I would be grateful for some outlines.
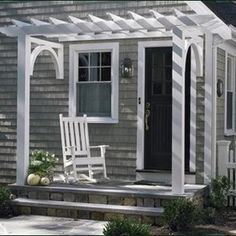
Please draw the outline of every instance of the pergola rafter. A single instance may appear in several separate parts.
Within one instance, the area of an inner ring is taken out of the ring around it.
[[[137,37],[134,33],[143,32],[147,33],[142,37],[153,37],[153,31],[157,31],[162,33],[164,37],[169,35],[169,33],[175,26],[184,27],[194,26],[199,27],[205,27],[211,32],[220,34],[220,29],[226,25],[213,15],[205,14],[189,14],[187,15],[177,10],[174,11],[175,15],[163,15],[154,10],[150,10],[150,17],[145,17],[131,11],[128,11],[129,19],[121,17],[112,13],[107,13],[109,19],[105,19],[92,15],[88,15],[88,20],[83,20],[73,16],[67,16],[70,22],[50,17],[48,22],[42,21],[37,19],[31,18],[30,23],[17,20],[12,20],[13,26],[4,27],[0,28],[0,32],[12,37],[16,37],[20,34],[35,36],[56,37],[60,41],[64,41],[79,40],[81,38],[86,40],[89,39],[104,38],[98,34],[103,35],[109,33],[111,39],[122,37],[122,33],[129,37]],[[95,35],[92,38],[91,35]],[[225,35],[221,36],[225,38]]]
[[[185,86],[184,79],[185,74],[184,72],[187,49],[192,45],[195,53],[198,71],[197,77],[202,75],[203,34],[209,38],[208,44],[211,45],[212,34],[217,34],[224,40],[231,39],[231,31],[219,18],[212,14],[209,14],[201,8],[196,14],[185,14],[177,10],[174,15],[163,15],[154,10],[150,10],[150,17],[143,16],[131,11],[127,12],[130,18],[125,18],[111,13],[107,13],[108,19],[104,19],[93,15],[89,15],[87,20],[78,18],[74,16],[68,16],[68,21],[66,21],[50,17],[48,22],[42,21],[37,19],[31,18],[30,23],[17,20],[12,20],[13,25],[0,28],[0,32],[11,37],[18,37],[18,68],[17,111],[18,115],[17,122],[17,184],[24,185],[28,167],[29,145],[29,113],[30,77],[33,73],[33,69],[36,58],[43,50],[47,50],[52,57],[55,66],[57,78],[63,79],[63,44],[51,42],[46,40],[39,39],[36,37],[55,38],[60,42],[70,41],[122,39],[133,38],[171,38],[173,47],[172,62],[173,84],[172,91],[173,111],[172,126],[174,135],[172,137],[172,186],[175,193],[183,194],[184,188],[184,131],[184,116],[185,110],[184,106],[185,98],[184,90]],[[31,43],[38,45],[31,51]],[[208,80],[212,75],[207,74]],[[196,3],[192,2],[190,4],[196,5]],[[209,97],[211,102],[211,91]],[[211,50],[210,46],[206,50]],[[209,116],[213,113],[208,112]],[[210,142],[208,146],[210,149]]]

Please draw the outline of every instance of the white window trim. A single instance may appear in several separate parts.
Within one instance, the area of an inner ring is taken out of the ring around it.
[[[119,43],[97,43],[95,44],[75,44],[69,46],[69,116],[76,117],[76,85],[78,81],[78,72],[77,68],[78,62],[78,53],[87,52],[98,52],[107,51],[107,50],[111,51],[111,85],[112,83],[111,90],[111,117],[87,117],[89,123],[118,123],[119,109],[118,100],[119,102]]]
[[[235,83],[235,56],[226,52],[225,61],[225,97],[225,108],[224,121],[225,119],[224,126],[224,135],[227,136],[231,136],[236,135],[235,128],[235,103],[236,105],[235,98],[235,88],[236,90]],[[232,72],[230,72],[234,74],[232,75],[232,79],[233,95],[233,108],[232,115],[233,113],[232,122],[232,129],[227,129],[227,86],[228,88],[227,80],[228,82],[227,75],[227,69],[228,71],[227,62],[228,58],[231,58],[232,62]]]

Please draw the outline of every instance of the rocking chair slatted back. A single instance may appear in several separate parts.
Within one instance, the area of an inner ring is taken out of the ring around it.
[[[105,152],[105,148],[108,146],[101,146],[91,147],[89,144],[89,137],[87,119],[86,114],[82,117],[65,117],[61,114],[59,115],[60,120],[61,140],[62,144],[63,160],[65,173],[67,176],[72,172],[75,178],[79,178],[77,177],[78,172],[88,171],[90,178],[93,178],[93,170],[103,170],[105,178],[106,177]],[[91,157],[90,148],[100,148],[101,156],[97,157]]]
[[[69,117],[64,117],[60,114],[60,118],[61,136],[63,153],[65,153],[65,156],[71,156],[72,154],[72,149],[74,149],[73,151],[75,155],[86,156],[89,154],[89,150],[88,146],[89,142],[88,129],[86,119],[86,115],[83,116],[85,117],[77,117],[73,118],[73,120]]]

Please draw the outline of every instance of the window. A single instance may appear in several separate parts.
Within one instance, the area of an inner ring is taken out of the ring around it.
[[[89,52],[87,53],[79,53],[78,55],[79,59],[78,68],[77,96],[77,116],[80,116],[84,114],[88,116],[107,117],[111,117],[111,52]]]
[[[235,101],[235,86],[234,79],[235,81],[234,64],[234,59],[233,57],[228,55],[227,57],[226,68],[226,110],[225,129],[225,134],[228,135],[233,135],[234,133],[234,121]]]
[[[70,80],[72,84],[70,88],[70,97],[71,115],[82,116],[83,114],[87,114],[89,123],[118,123],[118,117],[118,60],[119,52],[118,47],[118,43],[108,43],[106,44],[102,43],[100,44],[89,44],[71,45],[70,48],[71,62],[73,65],[73,69],[71,66]]]

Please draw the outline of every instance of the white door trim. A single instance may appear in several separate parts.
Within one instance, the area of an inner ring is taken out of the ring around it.
[[[144,41],[138,42],[138,97],[137,118],[137,146],[136,150],[137,150],[136,168],[141,170],[144,169],[144,124],[145,94],[145,50],[146,48],[155,47],[172,47],[172,41],[170,40],[161,40],[159,41]]]

